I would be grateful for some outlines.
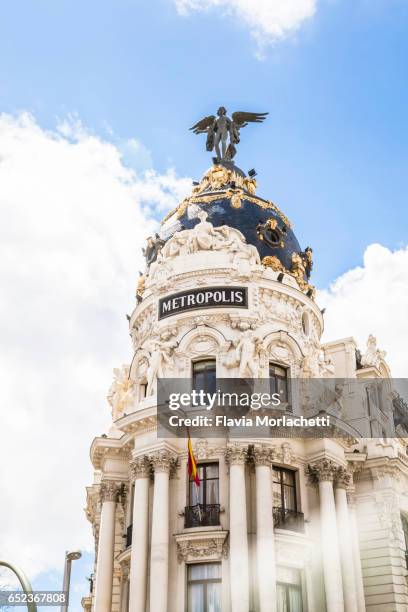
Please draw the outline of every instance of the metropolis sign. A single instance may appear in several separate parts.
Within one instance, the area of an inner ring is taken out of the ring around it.
[[[248,291],[246,287],[228,286],[229,287],[218,286],[216,287],[208,287],[201,289],[193,289],[173,294],[160,299],[158,316],[159,320],[164,318],[181,312],[206,308],[232,307],[235,308],[248,308]]]

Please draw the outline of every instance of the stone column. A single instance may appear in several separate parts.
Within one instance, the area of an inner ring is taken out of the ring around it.
[[[111,612],[111,608],[113,577],[114,545],[115,533],[115,513],[120,487],[116,482],[107,480],[101,483],[100,490],[100,496],[102,508],[101,513],[95,585],[95,603],[94,608],[95,612]]]
[[[313,482],[318,482],[320,504],[321,542],[324,581],[327,607],[327,612],[344,612],[344,607],[343,590],[339,549],[336,514],[333,485],[333,481],[338,468],[334,463],[325,459],[318,462],[309,468],[309,474]]]
[[[120,608],[120,612],[129,612],[129,566],[127,563],[122,565],[121,570],[121,593]]]
[[[130,466],[132,479],[135,479],[134,500],[133,499],[132,540],[130,574],[129,597],[129,610],[132,612],[145,612],[146,606],[147,578],[148,542],[148,504],[150,473],[151,468],[149,458],[145,456],[137,458],[131,462]]]
[[[346,488],[350,485],[351,474],[343,468],[339,468],[336,474],[335,483],[335,500],[341,562],[343,585],[343,591],[345,612],[357,612],[357,603],[352,546],[352,537]]]
[[[150,457],[152,465],[154,469],[154,490],[151,546],[150,587],[150,610],[156,612],[167,612],[168,592],[168,568],[169,546],[169,482],[170,472],[176,464],[176,459],[166,450],[161,450]]]
[[[247,457],[247,448],[236,444],[227,448],[226,457],[229,467],[230,494],[229,498],[230,510],[230,572],[231,594],[231,609],[235,612],[249,612],[249,567],[247,522],[245,476],[245,464]]]
[[[273,511],[272,478],[271,470],[272,458],[271,448],[263,446],[254,449],[253,457],[255,465],[256,477],[256,528],[258,585],[259,595],[259,612],[276,612],[277,601],[276,596],[276,568]]]
[[[362,569],[357,521],[356,512],[356,505],[354,495],[349,491],[347,495],[348,499],[349,515],[351,527],[351,533],[353,557],[353,564],[356,588],[357,606],[358,612],[366,612],[365,596],[364,591]]]

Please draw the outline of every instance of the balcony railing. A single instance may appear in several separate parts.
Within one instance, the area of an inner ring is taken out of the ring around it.
[[[304,514],[296,511],[283,508],[279,507],[274,507],[273,512],[274,526],[277,528],[290,530],[298,532],[304,532]]]
[[[133,525],[129,525],[127,528],[126,533],[126,548],[130,547],[132,543],[132,533]]]
[[[219,517],[220,517],[220,504],[196,504],[198,505],[185,507],[185,528],[208,526],[218,526],[220,523]]]

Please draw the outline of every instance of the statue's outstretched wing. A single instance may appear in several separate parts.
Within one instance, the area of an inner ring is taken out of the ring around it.
[[[234,125],[239,129],[246,126],[250,122],[260,123],[264,121],[266,117],[269,113],[261,113],[243,112],[239,111],[232,114],[232,120]]]
[[[215,118],[214,114],[203,118],[190,128],[195,134],[207,133],[209,127],[213,125]]]

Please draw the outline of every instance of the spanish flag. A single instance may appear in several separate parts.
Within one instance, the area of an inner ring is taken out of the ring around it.
[[[194,481],[197,486],[200,486],[200,479],[198,473],[196,461],[194,455],[191,440],[188,436],[188,471],[190,479]]]

